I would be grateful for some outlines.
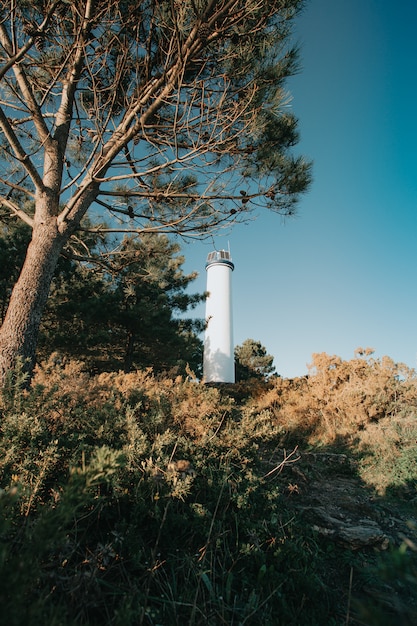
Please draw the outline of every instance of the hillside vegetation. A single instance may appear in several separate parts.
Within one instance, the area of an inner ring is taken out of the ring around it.
[[[290,380],[280,378],[214,387],[195,382],[191,373],[185,378],[156,377],[151,371],[89,375],[81,363],[53,357],[38,367],[29,391],[21,392],[23,374],[17,371],[9,378],[1,400],[0,445],[0,583],[1,623],[9,626],[156,625],[247,625],[340,626],[344,625],[395,626],[417,624],[417,414],[417,373],[387,358],[373,359],[369,350],[360,350],[350,362],[326,354],[314,355],[309,377]]]

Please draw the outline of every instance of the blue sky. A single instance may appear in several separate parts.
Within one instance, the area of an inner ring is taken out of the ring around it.
[[[314,161],[314,181],[310,190],[301,200],[296,217],[283,221],[280,216],[265,213],[247,225],[238,225],[228,235],[214,238],[216,248],[230,247],[235,267],[233,278],[234,335],[236,345],[248,338],[259,340],[273,356],[278,373],[286,377],[304,375],[313,352],[328,352],[349,360],[358,346],[375,348],[375,357],[387,355],[412,367],[417,366],[417,301],[416,282],[417,260],[417,42],[416,36],[417,4],[412,0],[402,0],[395,6],[387,0],[310,0],[295,27],[294,40],[301,45],[301,72],[287,83],[293,98],[291,105],[298,118],[301,140],[294,151]],[[186,272],[197,270],[200,276],[192,285],[194,293],[205,291],[205,258],[214,246],[207,241],[183,245]],[[195,310],[195,316],[204,318],[204,307]]]

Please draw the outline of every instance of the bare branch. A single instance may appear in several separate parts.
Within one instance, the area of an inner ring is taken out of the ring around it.
[[[14,153],[15,157],[22,165],[31,178],[36,188],[41,189],[43,185],[42,180],[36,168],[23,148],[2,108],[0,108],[0,126],[6,138]]]
[[[13,216],[19,218],[31,227],[33,227],[33,218],[31,217],[25,212],[18,207],[9,199],[4,197],[0,197],[0,205],[7,207],[11,212]]]
[[[12,68],[20,87],[23,96],[42,143],[46,142],[49,137],[49,132],[39,106],[33,93],[32,87],[23,70],[19,62],[27,53],[34,44],[36,39],[43,36],[47,28],[53,13],[58,2],[54,2],[47,13],[43,21],[32,35],[28,42],[22,47],[20,51],[16,52],[16,44],[11,42],[6,30],[4,23],[0,24],[0,43],[9,55],[9,60],[0,71],[0,81],[8,70]]]
[[[274,475],[280,474],[283,470],[285,466],[298,462],[301,458],[298,452],[298,444],[288,455],[285,449],[283,452],[283,460],[277,465],[263,476],[264,479]]]

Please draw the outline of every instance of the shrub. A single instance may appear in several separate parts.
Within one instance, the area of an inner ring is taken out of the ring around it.
[[[339,551],[333,556],[338,567],[330,570],[327,548],[289,502],[291,445],[303,447],[341,442],[363,458],[360,467],[363,478],[376,484],[372,466],[384,469],[384,457],[392,466],[392,473],[385,472],[385,490],[406,484],[410,489],[415,478],[414,425],[416,377],[389,362],[355,359],[349,363],[322,355],[314,360],[317,371],[313,376],[292,381],[277,378],[254,386],[207,387],[186,379],[157,379],[150,370],[128,374],[87,375],[82,364],[53,360],[38,367],[31,389],[19,394],[15,388],[3,394],[0,429],[1,516],[0,527],[0,580],[1,622],[12,626],[43,623],[64,625],[194,624],[337,625],[345,623],[345,596],[335,582],[349,579],[350,562],[341,562]]]

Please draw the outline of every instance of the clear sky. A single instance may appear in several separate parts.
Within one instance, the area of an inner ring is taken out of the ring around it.
[[[235,267],[233,274],[234,336],[236,345],[249,338],[260,341],[273,356],[278,373],[286,377],[304,375],[313,352],[327,352],[349,360],[358,346],[375,348],[375,357],[387,355],[412,367],[417,366],[417,241],[417,3],[413,0],[401,0],[396,4],[387,0],[310,0],[295,27],[294,40],[301,45],[301,72],[287,83],[293,98],[292,107],[299,120],[301,139],[294,152],[314,161],[314,184],[300,202],[297,216],[283,221],[279,215],[265,213],[247,225],[238,225],[225,237],[215,237],[216,249],[230,247]],[[205,259],[214,246],[207,241],[183,245],[186,272],[198,270],[199,276],[192,286],[194,292],[204,292],[206,282]],[[204,317],[204,306],[195,310],[195,317]]]

